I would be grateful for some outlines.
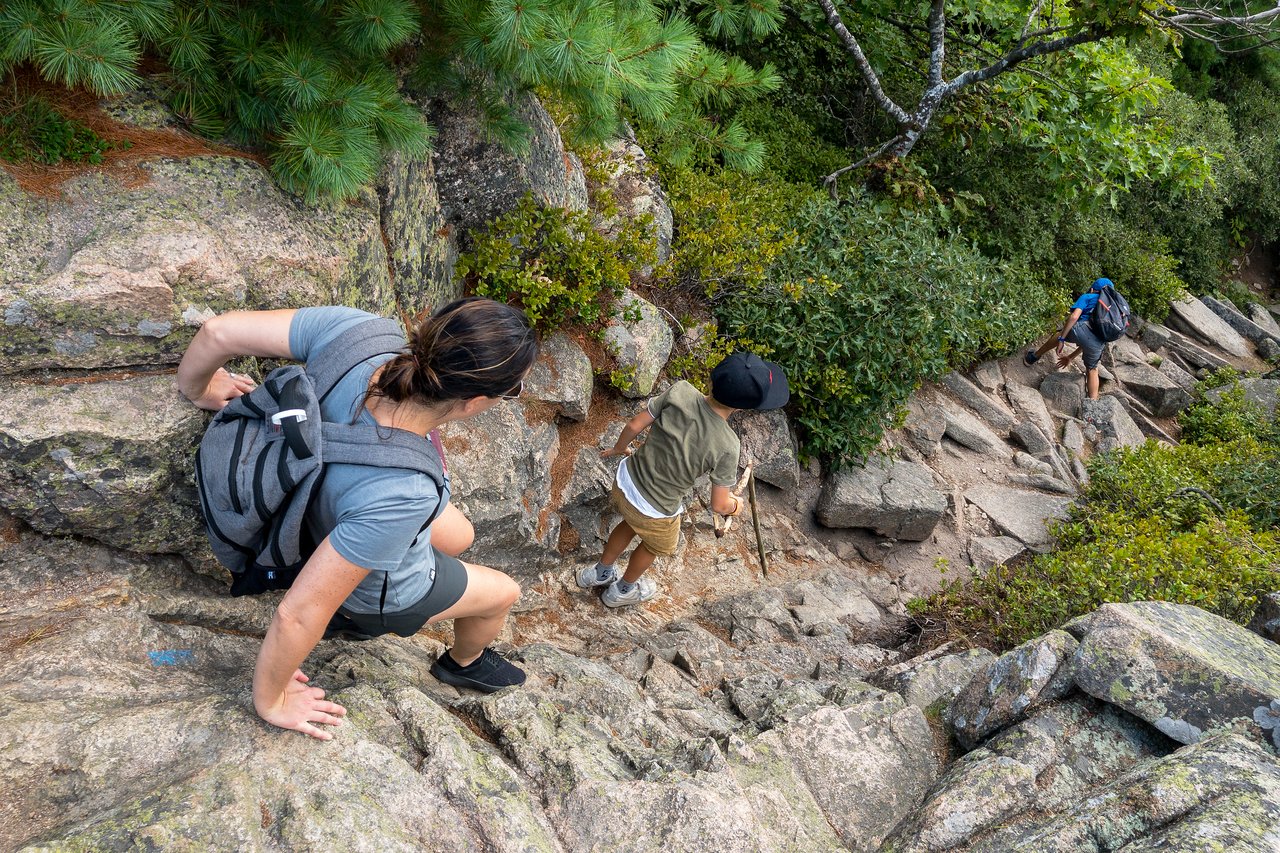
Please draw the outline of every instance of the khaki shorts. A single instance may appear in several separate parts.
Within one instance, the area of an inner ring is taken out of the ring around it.
[[[615,481],[611,494],[612,504],[622,516],[624,520],[636,533],[645,547],[656,556],[669,556],[676,553],[680,530],[680,515],[668,518],[653,518],[640,513],[627,499]]]

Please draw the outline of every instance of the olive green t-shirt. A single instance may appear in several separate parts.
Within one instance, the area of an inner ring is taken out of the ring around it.
[[[680,511],[682,501],[702,474],[709,473],[712,484],[728,487],[735,485],[740,451],[740,440],[725,420],[714,412],[702,393],[687,382],[681,380],[661,395],[649,401],[648,410],[655,419],[643,444],[628,461],[627,469],[635,486],[653,507],[669,515]]]

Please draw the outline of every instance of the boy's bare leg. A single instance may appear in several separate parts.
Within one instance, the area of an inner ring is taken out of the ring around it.
[[[628,583],[635,583],[652,564],[657,557],[642,543],[636,546],[631,555],[623,580]]]
[[[635,537],[635,532],[626,521],[621,521],[613,530],[607,540],[602,557],[599,562],[606,566],[614,565],[630,543]]]
[[[1087,370],[1086,384],[1087,386],[1087,394],[1089,399],[1098,399],[1100,387],[1100,375],[1098,367],[1095,367]]]
[[[1037,359],[1058,346],[1058,335],[1056,331],[1034,352]]]

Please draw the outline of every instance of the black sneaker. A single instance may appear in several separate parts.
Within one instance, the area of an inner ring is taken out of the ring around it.
[[[487,647],[477,659],[467,666],[461,666],[452,659],[449,651],[444,652],[431,667],[431,674],[441,681],[454,686],[471,688],[485,693],[493,693],[506,687],[522,685],[526,679],[525,672]]]
[[[1033,350],[1025,352],[1024,357],[1024,363],[1029,366],[1035,364],[1039,360],[1039,356],[1037,356]]]

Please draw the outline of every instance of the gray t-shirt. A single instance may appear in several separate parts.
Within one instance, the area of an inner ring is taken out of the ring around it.
[[[635,486],[653,507],[668,515],[678,512],[684,498],[700,475],[709,473],[712,484],[729,487],[735,485],[741,445],[739,438],[725,420],[713,411],[702,393],[686,381],[679,381],[663,394],[649,401],[648,410],[656,418],[644,442],[629,459],[627,469]]]
[[[384,612],[400,611],[418,602],[430,589],[435,576],[435,557],[430,545],[430,528],[419,535],[420,527],[441,500],[448,502],[451,487],[446,474],[443,496],[429,477],[415,471],[346,464],[327,465],[322,485],[315,497],[308,518],[309,531],[318,543],[327,535],[336,551],[347,560],[370,571],[344,603],[343,608],[356,613],[378,613],[385,575],[388,584]],[[289,332],[289,350],[296,360],[305,361],[349,328],[376,315],[346,307],[302,308],[295,313]],[[366,361],[341,379],[320,408],[325,421],[356,422],[377,426],[375,419],[361,404],[374,371],[393,356],[383,355]]]

